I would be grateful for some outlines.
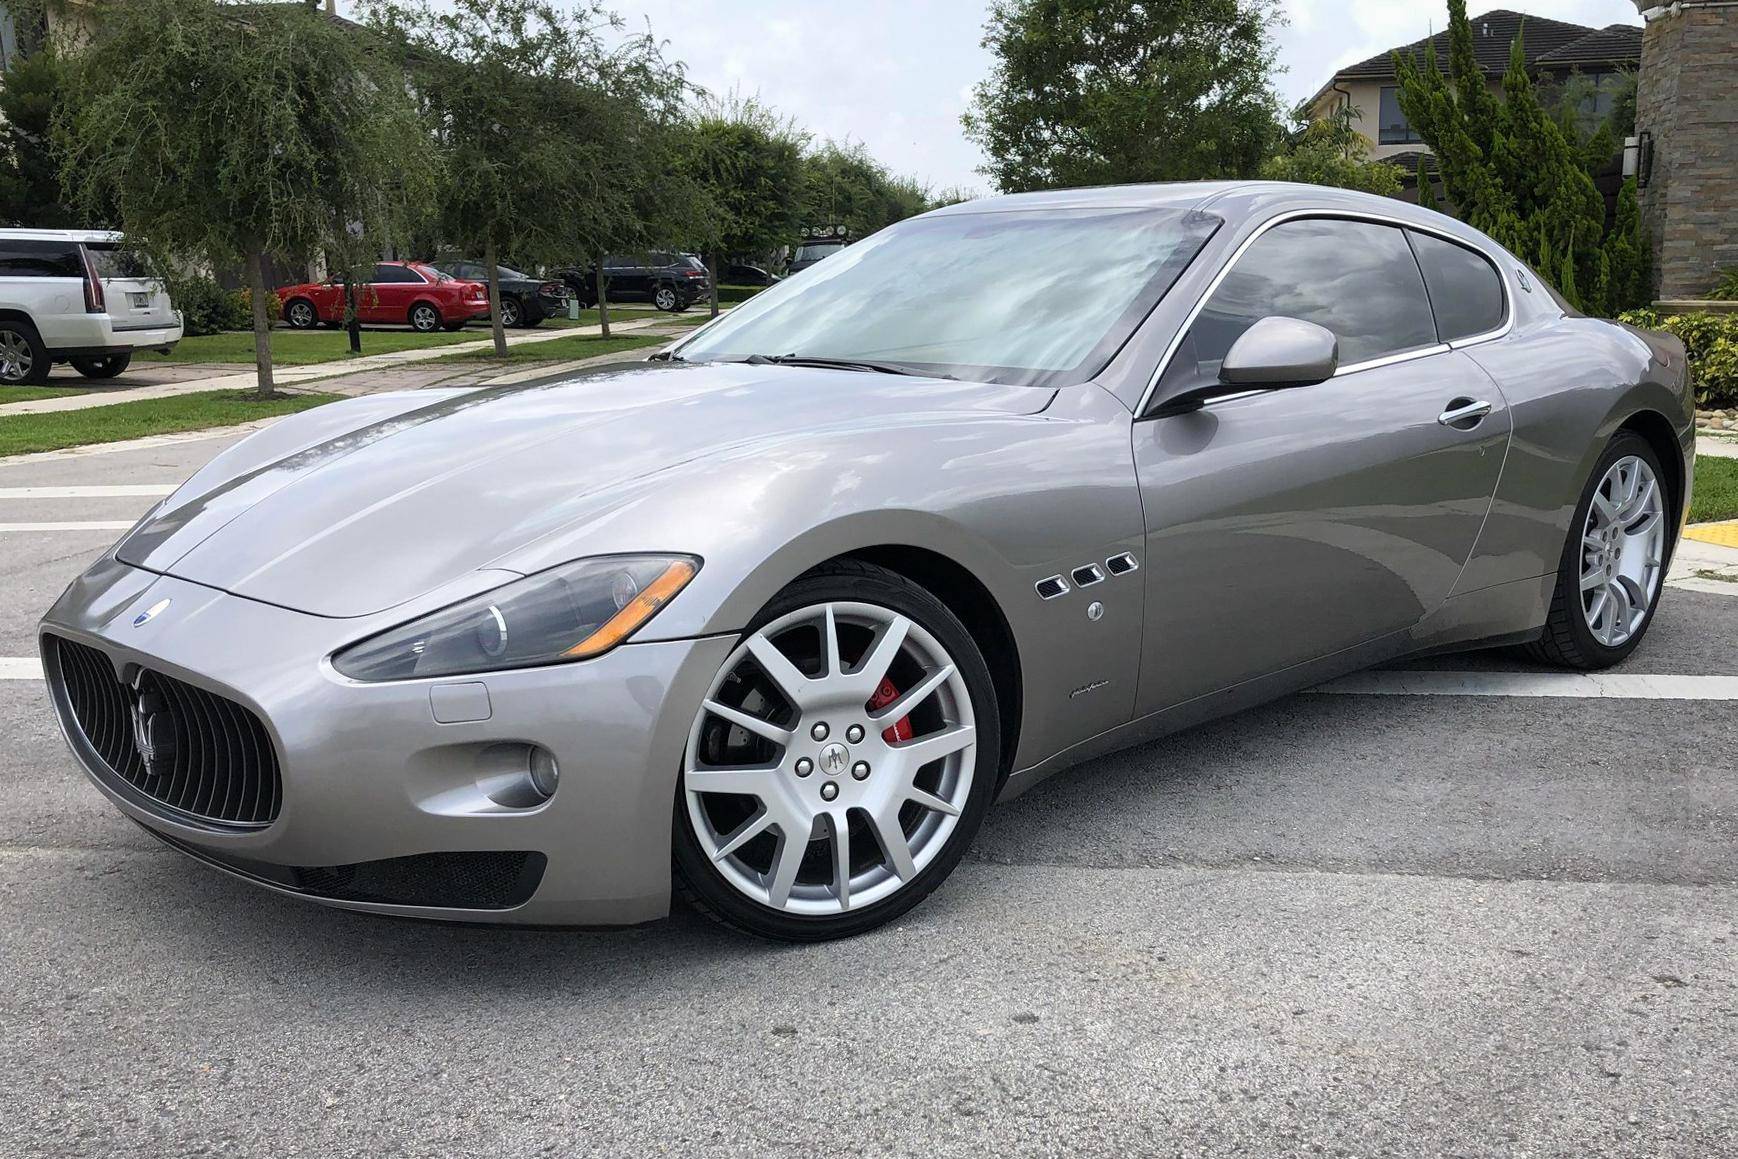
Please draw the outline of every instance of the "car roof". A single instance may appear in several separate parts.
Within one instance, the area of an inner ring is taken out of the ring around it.
[[[0,238],[16,240],[67,241],[84,243],[89,242],[97,243],[102,242],[112,243],[121,241],[123,235],[116,231],[13,228],[0,228]]]

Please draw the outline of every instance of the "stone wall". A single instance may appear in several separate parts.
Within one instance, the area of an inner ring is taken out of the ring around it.
[[[1655,293],[1659,298],[1695,298],[1706,294],[1724,268],[1738,267],[1738,6],[1698,6],[1687,0],[1680,11],[1654,17],[1645,30],[1637,96],[1637,130],[1653,134],[1653,165],[1649,186],[1641,191],[1643,219],[1652,239]]]

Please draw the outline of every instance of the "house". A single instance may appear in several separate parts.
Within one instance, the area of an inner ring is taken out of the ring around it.
[[[1642,28],[1620,24],[1601,29],[1500,9],[1471,18],[1475,56],[1492,90],[1498,90],[1509,64],[1513,40],[1520,35],[1529,72],[1541,83],[1562,82],[1575,72],[1594,83],[1584,102],[1584,113],[1591,121],[1608,115],[1625,74],[1637,71],[1642,56]],[[1358,111],[1352,123],[1370,143],[1372,158],[1394,161],[1409,170],[1428,149],[1412,129],[1400,107],[1394,61],[1396,52],[1422,61],[1427,45],[1433,45],[1439,63],[1446,71],[1450,47],[1447,30],[1390,50],[1338,70],[1305,105],[1312,117],[1322,118],[1348,104]]]

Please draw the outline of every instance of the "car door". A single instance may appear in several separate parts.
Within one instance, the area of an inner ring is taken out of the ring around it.
[[[1403,229],[1374,221],[1313,217],[1282,221],[1246,244],[1186,329],[1149,401],[1148,411],[1191,385],[1217,378],[1219,362],[1242,331],[1264,316],[1290,316],[1325,325],[1339,340],[1337,375],[1317,385],[1221,397],[1190,413],[1145,418],[1134,425],[1134,454],[1147,525],[1146,610],[1139,712],[1151,712],[1405,630],[1445,602],[1471,553],[1494,495],[1510,433],[1510,413],[1494,382],[1439,334],[1423,274]]]
[[[365,316],[366,320],[381,323],[405,323],[414,297],[426,284],[419,274],[405,266],[382,263],[375,266],[374,281],[369,287],[373,313]]]

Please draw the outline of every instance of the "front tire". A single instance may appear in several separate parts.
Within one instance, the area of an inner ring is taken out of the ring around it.
[[[0,386],[39,385],[47,380],[51,366],[51,361],[46,347],[34,327],[23,321],[0,321]]]
[[[284,312],[285,321],[292,329],[307,330],[315,328],[321,324],[317,310],[310,300],[303,298],[296,298],[286,304]]]
[[[695,719],[674,804],[673,846],[677,890],[702,912],[739,930],[778,940],[817,941],[852,936],[890,922],[915,906],[952,872],[976,833],[998,787],[1001,726],[992,682],[980,649],[955,615],[929,592],[894,572],[857,562],[839,562],[794,581],[756,616],[716,677]]]
[[[131,352],[100,357],[73,357],[69,359],[70,363],[77,372],[85,377],[95,379],[111,379],[123,373],[129,367],[132,357]]]
[[[1598,670],[1620,662],[1638,646],[1654,616],[1662,588],[1674,507],[1658,457],[1646,439],[1624,431],[1612,440],[1596,463],[1572,519],[1543,636],[1525,649],[1537,661],[1580,670]]]

